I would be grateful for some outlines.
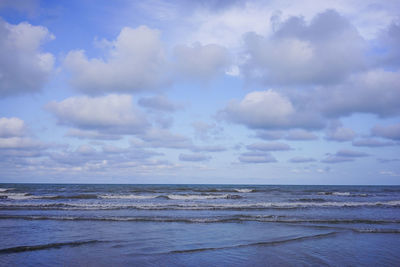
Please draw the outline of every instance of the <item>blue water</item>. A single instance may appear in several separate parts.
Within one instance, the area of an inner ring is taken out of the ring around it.
[[[314,186],[242,185],[97,185],[33,184],[0,184],[0,266],[118,266],[122,265],[137,266],[380,266],[400,266],[400,186]]]

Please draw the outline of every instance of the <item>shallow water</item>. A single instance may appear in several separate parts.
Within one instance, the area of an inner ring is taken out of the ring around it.
[[[0,265],[45,266],[63,265],[104,266],[115,265],[166,266],[261,266],[269,265],[282,266],[358,266],[400,266],[400,186],[293,186],[215,185],[63,185],[41,184],[0,184]]]

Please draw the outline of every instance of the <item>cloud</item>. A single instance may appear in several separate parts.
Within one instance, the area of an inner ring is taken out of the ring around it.
[[[0,138],[15,137],[19,137],[23,136],[27,134],[27,127],[24,122],[24,121],[18,118],[14,117],[9,118],[3,117],[1,118],[0,119]]]
[[[304,141],[315,140],[319,138],[314,134],[310,132],[300,129],[293,129],[295,130],[290,130],[285,138],[286,140],[297,141]]]
[[[208,140],[212,138],[215,139],[220,138],[222,133],[224,129],[219,125],[215,123],[209,123],[201,121],[196,121],[192,123],[194,130],[195,137],[200,139],[203,140]]]
[[[238,159],[241,163],[270,163],[277,162],[277,161],[273,156],[268,153],[262,152],[247,152],[241,154]]]
[[[14,25],[6,22],[0,18],[0,97],[38,92],[42,89],[53,69],[54,59],[53,55],[49,53],[41,52],[41,47],[43,43],[54,38],[45,27],[39,26],[34,26],[28,23],[24,22]]]
[[[396,162],[400,162],[400,159],[398,158],[389,158],[391,159],[387,158],[379,158],[376,160],[380,163],[387,163]]]
[[[230,64],[230,57],[226,48],[215,44],[202,45],[198,43],[196,43],[191,46],[181,45],[176,46],[174,50],[174,64],[178,76],[184,79],[207,80],[217,77],[219,75],[223,74],[227,71]]]
[[[281,139],[284,137],[285,133],[284,131],[272,130],[257,130],[256,133],[256,137],[261,139],[268,140],[276,140]]]
[[[325,158],[326,159],[321,160],[321,162],[326,163],[334,164],[339,163],[355,161],[354,160],[353,158],[345,157],[340,157],[335,155],[331,155]]]
[[[352,129],[348,128],[342,127],[342,123],[338,121],[335,121],[331,122],[326,131],[326,139],[332,141],[344,142],[345,141],[350,141],[354,139],[356,135],[354,131]]]
[[[290,159],[289,162],[294,163],[306,163],[313,162],[316,160],[314,159],[309,157],[305,157],[299,156],[300,157],[295,157]]]
[[[0,9],[6,8],[10,9],[14,9],[22,13],[26,13],[30,16],[36,15],[39,9],[39,0],[32,0],[28,1],[22,0],[2,0],[0,3]]]
[[[381,147],[398,145],[397,143],[389,141],[381,141],[377,139],[366,138],[368,139],[364,139],[356,140],[352,142],[353,146],[364,147]]]
[[[372,128],[371,133],[372,131],[372,135],[389,139],[400,141],[400,123],[396,124],[386,126],[378,125]]]
[[[366,153],[357,151],[347,150],[338,150],[334,155],[330,154],[327,154],[327,156],[325,159],[321,160],[321,162],[328,163],[338,163],[354,161],[357,158],[370,156]]]
[[[375,114],[381,117],[395,116],[400,114],[400,91],[398,85],[400,81],[400,71],[391,71],[380,69],[373,69],[368,71],[353,75],[342,84],[324,88],[320,88],[313,92],[313,101],[319,105],[318,110],[329,117],[333,117],[346,116],[355,113],[366,113]]]
[[[273,90],[269,90],[265,91],[258,91],[252,92],[246,95],[243,100],[239,101],[235,100],[230,101],[225,109],[220,112],[219,115],[228,120],[237,123],[246,125],[250,128],[267,129],[309,128],[321,128],[323,124],[319,115],[314,112],[312,113],[307,110],[304,110],[305,107],[297,107],[286,97]]]
[[[169,100],[166,96],[162,95],[156,95],[158,96],[148,97],[144,97],[140,99],[139,98],[138,104],[143,107],[153,110],[168,112],[173,112],[177,110],[182,108],[182,105],[176,104]]]
[[[398,48],[400,45],[400,23],[392,22],[388,27],[382,30],[376,41],[381,52],[377,57],[377,64],[383,66],[388,67],[395,68],[400,66],[400,52]]]
[[[246,60],[241,67],[241,72],[249,79],[255,79],[267,84],[291,85],[310,84],[330,84],[337,83],[343,80],[350,74],[363,69],[365,65],[364,55],[366,43],[351,23],[337,12],[332,9],[318,14],[308,23],[301,17],[292,17],[281,23],[275,22],[275,30],[271,37],[264,37],[255,33],[246,34],[244,40],[246,55]]]
[[[182,161],[198,162],[202,161],[206,161],[210,160],[211,157],[201,154],[180,154],[179,156],[179,160]]]
[[[24,149],[22,150],[29,149],[35,149],[44,147],[44,144],[31,138],[27,137],[9,137],[7,138],[0,138],[0,149]]]
[[[194,146],[191,140],[183,135],[175,134],[165,129],[150,128],[145,132],[139,135],[139,138],[144,141],[147,146],[154,148],[162,148],[183,149],[188,149],[190,150],[194,148]]]
[[[194,146],[191,150],[194,152],[222,152],[227,150],[224,146],[216,145],[208,145],[204,146]]]
[[[96,131],[107,134],[136,134],[144,131],[148,126],[145,116],[133,105],[131,96],[127,95],[109,95],[100,97],[91,97],[81,96],[68,98],[60,102],[52,101],[45,107],[56,116],[59,124],[70,126],[83,130],[87,130]],[[81,132],[75,132],[75,136],[83,133]]]
[[[108,140],[117,140],[121,139],[121,136],[118,135],[101,133],[95,130],[88,130],[74,129],[70,129],[65,135],[65,136],[78,138],[79,139],[89,139]]]
[[[363,152],[354,151],[350,150],[339,150],[336,154],[336,156],[341,157],[347,157],[352,158],[363,157],[370,156],[367,153]]]
[[[83,50],[72,51],[67,54],[64,63],[67,69],[72,73],[71,83],[83,92],[93,95],[100,94],[107,92],[135,92],[153,89],[168,85],[166,61],[165,52],[160,39],[160,34],[158,30],[151,29],[145,26],[141,26],[134,29],[127,27],[123,28],[115,41],[105,41],[109,46],[102,58],[87,58]]]
[[[263,151],[285,151],[293,149],[288,145],[288,144],[276,142],[272,142],[268,143],[254,143],[247,146],[245,147],[250,150]]]

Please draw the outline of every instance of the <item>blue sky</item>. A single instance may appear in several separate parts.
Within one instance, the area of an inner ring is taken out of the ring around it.
[[[237,183],[272,184],[400,184],[400,3],[396,1],[287,1],[185,1],[104,1],[84,0],[76,1],[2,0],[0,4],[0,182],[101,183]]]

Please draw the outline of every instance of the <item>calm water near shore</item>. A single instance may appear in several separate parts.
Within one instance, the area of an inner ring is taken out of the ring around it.
[[[400,186],[301,186],[267,185],[126,185],[0,184],[0,266],[58,266],[62,265],[97,266],[123,265],[148,266],[332,266],[400,266]]]

